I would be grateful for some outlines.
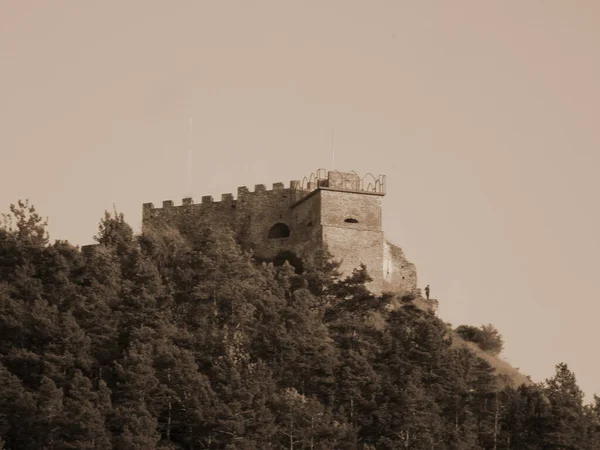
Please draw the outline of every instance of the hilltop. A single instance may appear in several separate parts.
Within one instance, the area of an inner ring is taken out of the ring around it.
[[[524,449],[561,448],[594,449],[600,445],[600,399],[586,406],[574,375],[565,364],[557,364],[555,376],[539,384],[526,381],[495,357],[501,347],[501,335],[492,327],[449,327],[420,295],[373,294],[367,287],[371,279],[365,265],[341,278],[336,262],[325,252],[317,252],[297,267],[284,260],[256,260],[227,230],[199,222],[191,233],[166,226],[148,227],[136,236],[121,214],[106,214],[100,223],[95,246],[83,251],[63,241],[50,242],[44,222],[32,206],[23,201],[12,208],[0,228],[0,441],[6,449],[320,449]]]

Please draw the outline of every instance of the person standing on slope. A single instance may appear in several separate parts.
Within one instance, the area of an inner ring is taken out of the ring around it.
[[[429,299],[430,292],[430,288],[429,285],[427,285],[424,290],[425,290],[426,298]]]

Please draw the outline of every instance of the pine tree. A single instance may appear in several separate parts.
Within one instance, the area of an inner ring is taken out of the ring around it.
[[[158,423],[156,412],[154,395],[157,393],[159,384],[153,365],[153,353],[152,344],[135,339],[133,339],[122,360],[116,364],[116,373],[117,381],[113,391],[114,395],[113,404],[115,414],[111,422],[117,448],[121,448],[125,450],[142,448],[150,450],[155,449],[160,439],[160,434],[157,429]]]
[[[154,396],[154,406],[158,420],[162,438],[166,445],[176,443],[185,448],[194,448],[205,444],[208,431],[215,427],[213,409],[216,399],[208,378],[199,372],[193,354],[189,351],[174,344],[170,339],[163,337],[154,340],[155,350],[155,361],[156,375],[159,382],[157,392]]]
[[[63,442],[60,435],[62,425],[64,422],[64,408],[63,399],[64,395],[62,389],[57,387],[51,379],[44,376],[41,381],[36,400],[36,410],[32,418],[32,426],[31,431],[34,444],[30,448],[44,448],[50,450],[54,450],[60,448]]]
[[[33,444],[32,439],[32,423],[36,410],[35,396],[27,392],[22,383],[16,376],[12,374],[0,363],[0,435],[4,442],[5,448],[18,449],[24,449]]]
[[[386,449],[406,448],[417,449],[429,449],[440,443],[442,427],[440,413],[434,400],[423,384],[421,370],[416,366],[409,374],[396,378],[394,372],[390,372],[388,376],[383,380],[381,399],[385,399],[384,407],[380,407],[376,413],[378,428],[377,448]]]
[[[549,404],[542,385],[526,386],[522,385],[517,388],[508,387],[501,393],[503,412],[500,422],[500,430],[497,441],[498,449],[512,449],[535,450],[546,447],[546,434],[549,424]]]
[[[591,450],[600,448],[600,397],[594,395],[592,404],[586,406],[586,416],[587,430],[586,437],[588,448]]]
[[[298,449],[325,450],[333,448],[344,448],[339,445],[345,438],[346,428],[336,423],[329,411],[316,399],[302,395],[292,388],[281,390],[274,401],[279,424],[279,439],[277,448],[282,448],[292,450]]]
[[[583,397],[583,393],[578,386],[574,375],[565,363],[561,363],[556,366],[556,375],[546,381],[545,395],[548,399],[550,415],[546,436],[546,440],[553,448],[562,449],[582,448],[584,443],[581,439],[585,437]]]
[[[102,410],[99,406],[99,393],[93,389],[91,381],[77,369],[70,380],[64,400],[64,411],[61,430],[61,439],[68,448],[75,448],[83,450],[100,450],[112,448],[109,434],[105,424],[105,418]]]

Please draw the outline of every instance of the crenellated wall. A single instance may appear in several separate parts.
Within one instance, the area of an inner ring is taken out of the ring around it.
[[[258,258],[272,258],[282,251],[291,251],[302,257],[312,253],[325,246],[342,263],[340,268],[346,276],[364,262],[373,280],[369,287],[375,293],[386,291],[410,291],[416,288],[416,269],[405,259],[401,249],[385,241],[382,229],[382,213],[381,200],[385,192],[385,179],[371,177],[368,184],[353,172],[347,173],[334,172],[319,172],[303,182],[292,180],[287,187],[281,182],[273,183],[270,191],[262,184],[256,185],[252,191],[247,186],[238,187],[236,199],[231,193],[222,194],[220,202],[209,196],[202,197],[201,203],[194,203],[191,198],[184,198],[178,206],[172,200],[163,201],[162,207],[156,209],[152,203],[143,204],[143,226],[155,221],[166,222],[176,227],[189,226],[200,220],[208,221],[218,227],[231,228],[242,247],[253,251]]]
[[[305,202],[292,207],[296,200],[294,196],[300,186],[300,181],[292,180],[287,188],[280,182],[274,183],[269,191],[264,184],[255,185],[254,191],[245,186],[238,187],[236,199],[232,194],[222,194],[221,201],[216,201],[210,196],[202,197],[201,203],[194,203],[191,198],[184,198],[179,206],[170,200],[164,201],[161,208],[155,208],[152,203],[144,203],[142,224],[158,221],[165,222],[176,227],[181,226],[182,221],[188,222],[203,219],[209,221],[217,226],[231,228],[242,246],[253,251],[259,258],[272,258],[282,251],[290,250],[300,254],[316,249],[321,243],[320,235],[318,197],[307,198]],[[269,230],[277,223],[285,224],[290,230],[290,236],[276,239],[268,239]]]

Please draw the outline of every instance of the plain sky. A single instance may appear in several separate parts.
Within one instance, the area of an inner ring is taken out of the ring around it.
[[[600,303],[597,287],[600,246],[599,178],[600,150],[600,2],[596,0],[417,1],[143,0],[63,1],[0,1],[0,210],[8,213],[9,204],[28,197],[42,215],[49,217],[51,237],[82,245],[91,243],[103,212],[116,206],[137,231],[143,203],[172,199],[179,205],[182,197],[236,193],[239,186],[300,179],[321,167],[332,169],[332,132],[334,128],[335,169],[387,175],[387,195],[384,199],[384,232],[417,265],[420,287],[430,283],[432,296],[440,300],[439,316],[454,325],[493,323],[505,337],[505,359],[538,382],[553,375],[557,363],[566,361],[588,398],[600,391],[600,361],[597,350]]]

